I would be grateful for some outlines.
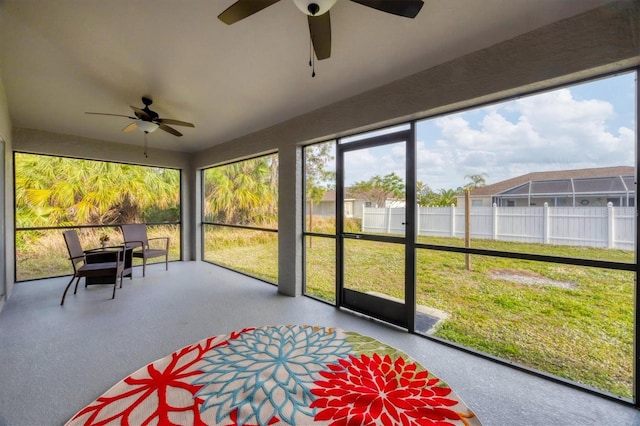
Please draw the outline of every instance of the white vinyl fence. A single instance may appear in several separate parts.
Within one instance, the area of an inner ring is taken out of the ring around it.
[[[635,250],[635,207],[614,207],[610,205],[603,207],[548,207],[545,203],[545,207],[472,207],[470,212],[471,220],[471,238],[563,245],[584,246],[630,250]],[[432,236],[464,238],[465,226],[465,208],[449,207],[418,207],[418,234],[424,236]],[[374,208],[366,207],[363,212],[362,225],[362,232],[404,234],[405,208]]]

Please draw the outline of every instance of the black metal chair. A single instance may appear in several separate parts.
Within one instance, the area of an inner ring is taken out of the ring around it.
[[[147,259],[165,256],[165,270],[168,270],[169,237],[162,237],[148,238],[145,224],[122,224],[121,229],[125,245],[128,248],[133,247],[133,257],[141,258],[143,262],[143,277],[145,276]],[[155,240],[164,240],[163,247],[159,248],[157,247],[151,248],[149,242]]]
[[[118,278],[120,279],[120,288],[122,288],[122,283],[124,264],[124,247],[109,247],[108,251],[104,250],[96,251],[83,251],[77,232],[74,230],[68,230],[63,232],[65,241],[73,267],[74,272],[70,281],[64,291],[60,305],[63,305],[67,293],[75,278],[76,282],[74,294],[77,293],[78,284],[81,277],[99,277],[111,275],[115,277],[113,291],[112,300],[115,296]],[[92,262],[93,255],[97,260]]]

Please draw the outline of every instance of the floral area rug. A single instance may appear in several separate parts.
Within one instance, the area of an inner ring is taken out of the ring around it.
[[[297,425],[320,424],[345,425],[480,425],[478,419],[447,385],[405,354],[370,337],[338,329],[310,326],[288,325],[246,329],[205,339],[179,350],[140,369],[118,383],[72,418],[67,425],[264,425],[287,424]]]

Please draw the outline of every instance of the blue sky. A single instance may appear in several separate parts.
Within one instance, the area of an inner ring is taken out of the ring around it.
[[[635,136],[636,130],[635,113],[636,73],[627,73],[496,104],[422,121],[417,125],[417,144],[418,180],[426,183],[434,190],[455,188],[468,182],[465,175],[484,174],[487,184],[534,171],[539,171],[627,165],[635,165]],[[381,175],[402,170],[404,156],[401,149],[388,149],[375,152],[362,152],[345,164],[354,180],[361,180],[377,174]]]

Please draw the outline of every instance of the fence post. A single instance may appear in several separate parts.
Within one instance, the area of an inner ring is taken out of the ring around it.
[[[455,237],[456,214],[456,209],[454,204],[452,204],[450,210],[451,218],[451,222],[450,220],[451,226],[450,235],[451,237]]]
[[[365,233],[366,231],[366,224],[367,212],[367,208],[363,206],[362,211],[361,230],[361,232]]]
[[[498,230],[498,210],[497,203],[493,203],[492,208],[492,220],[493,218],[492,224],[493,222],[492,236],[493,240],[497,240]]]
[[[416,209],[417,214],[416,219],[416,236],[418,236],[420,235],[421,217],[421,206],[417,204]]]
[[[549,217],[549,207],[547,202],[545,202],[543,206],[543,243],[548,245],[549,241],[550,228]]]
[[[613,203],[608,201],[607,206],[607,219],[608,227],[607,225],[608,237],[608,243],[607,247],[610,249],[614,248],[615,244],[615,227],[614,220]]]
[[[386,225],[385,223],[386,233],[390,233],[391,223],[391,212],[389,207],[386,207],[385,210],[385,216]]]
[[[465,247],[470,249],[471,245],[471,220],[470,189],[466,189],[465,192]],[[471,270],[470,254],[466,252],[465,256],[465,260],[466,270]]]

